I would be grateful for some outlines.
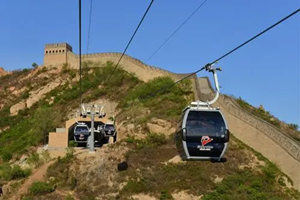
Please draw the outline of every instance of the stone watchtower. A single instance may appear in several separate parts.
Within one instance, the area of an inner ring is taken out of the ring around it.
[[[56,65],[60,65],[64,63],[68,63],[67,56],[68,52],[72,52],[72,48],[69,44],[65,43],[56,43],[54,44],[47,44],[45,45],[44,54],[44,65],[46,66],[50,66],[50,65],[54,66]]]

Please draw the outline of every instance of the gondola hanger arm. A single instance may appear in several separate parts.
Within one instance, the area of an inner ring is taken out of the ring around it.
[[[215,96],[212,100],[205,102],[199,100],[195,102],[192,102],[191,105],[194,106],[206,106],[208,107],[216,102],[219,97],[220,89],[218,80],[217,71],[222,71],[221,68],[214,68],[212,64],[208,64],[205,66],[205,70],[209,72],[213,73],[214,80],[216,91]]]

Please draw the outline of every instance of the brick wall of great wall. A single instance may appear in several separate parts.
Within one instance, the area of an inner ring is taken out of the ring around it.
[[[289,137],[285,134],[281,132],[278,128],[271,124],[243,110],[232,98],[224,96],[221,96],[219,103],[231,114],[233,115],[240,120],[244,122],[263,133],[275,142],[284,149],[295,159],[299,161],[300,161],[300,147],[299,145],[294,139]]]
[[[119,66],[125,70],[136,75],[140,79],[146,82],[154,78],[158,77],[167,76],[171,77],[175,81],[189,74],[183,74],[173,73],[169,71],[161,69],[158,67],[151,66],[145,64],[139,60],[125,54],[121,61]],[[66,51],[66,58],[64,59],[61,58],[62,55],[46,55],[44,59],[44,66],[55,66],[65,64],[60,62],[62,60],[66,60],[66,62],[70,67],[74,69],[78,69],[79,63],[78,55],[75,54],[71,51]],[[109,61],[115,63],[117,63],[122,53],[96,53],[92,54],[82,54],[82,62],[87,62],[89,61],[104,64]],[[195,86],[196,81],[192,81],[192,86],[194,91],[197,91]],[[193,80],[197,80],[196,75],[189,77]],[[196,100],[198,95],[195,95]]]

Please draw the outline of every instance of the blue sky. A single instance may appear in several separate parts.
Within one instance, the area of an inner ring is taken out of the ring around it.
[[[198,0],[155,0],[153,6],[128,50],[127,54],[137,58],[148,64],[157,66],[175,72],[191,72],[210,62],[278,20],[299,8],[299,1],[293,0],[229,0],[225,1],[209,0],[197,13],[151,60],[147,60],[153,52],[165,39],[202,1]],[[300,124],[300,35],[299,12],[298,14],[243,48],[218,63],[224,69],[219,75],[223,93],[239,96],[256,106],[262,105],[273,114],[286,122]],[[1,0],[0,5],[0,65],[9,70],[30,67],[33,62],[43,64],[43,48],[46,43],[67,42],[73,46],[73,51],[78,54],[78,4],[76,0],[25,0],[13,0],[7,1]],[[123,1],[119,0],[93,0],[93,10],[89,52],[121,52],[124,48],[150,1],[132,0]],[[90,0],[83,0],[82,4],[83,42],[83,53],[86,53],[88,18]],[[202,72],[199,76],[208,75]]]

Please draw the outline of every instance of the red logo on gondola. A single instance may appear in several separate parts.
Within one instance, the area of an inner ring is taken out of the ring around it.
[[[212,141],[213,139],[208,136],[202,136],[201,140],[202,146],[204,146]]]

